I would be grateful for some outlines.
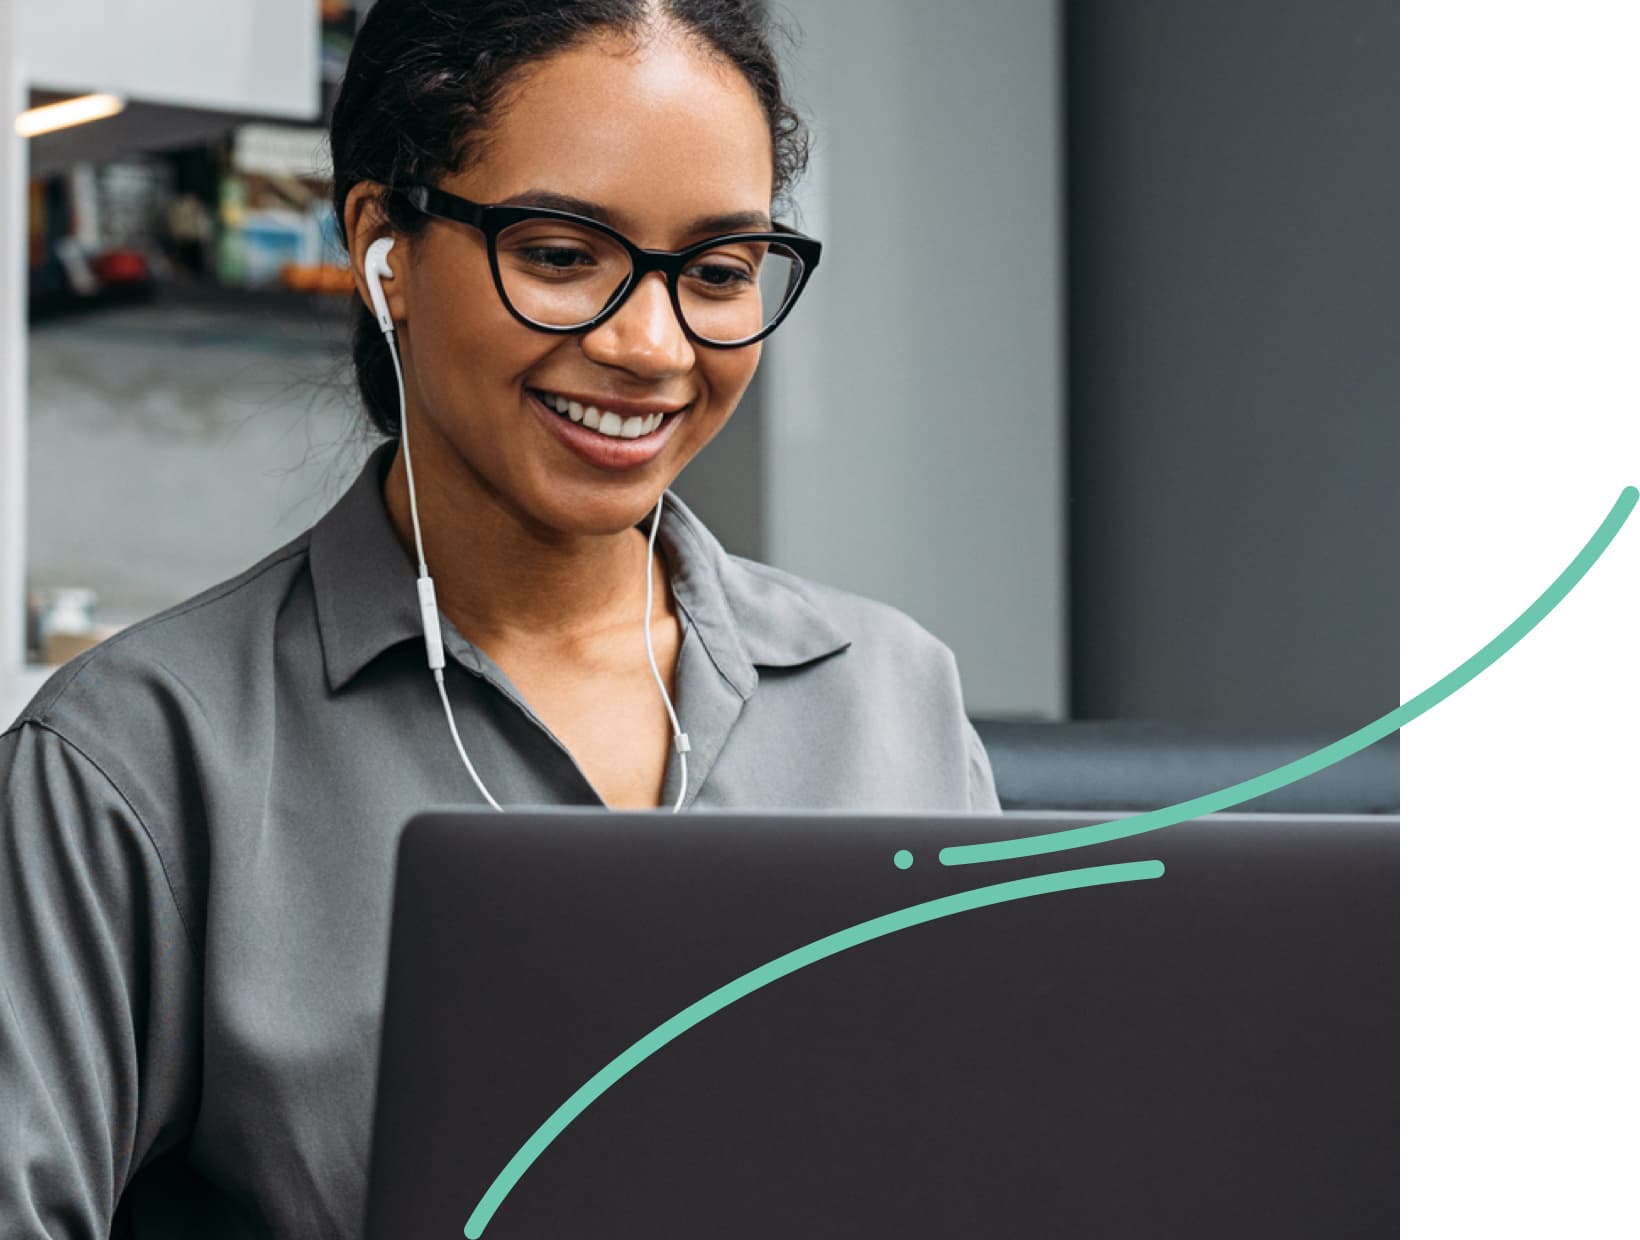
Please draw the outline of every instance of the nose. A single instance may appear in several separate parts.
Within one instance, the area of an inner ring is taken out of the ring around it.
[[[609,319],[582,336],[582,348],[588,359],[651,379],[688,371],[695,361],[695,352],[674,310],[664,274],[654,270],[642,277],[620,309]]]

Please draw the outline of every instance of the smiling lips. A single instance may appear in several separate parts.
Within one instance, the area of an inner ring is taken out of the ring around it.
[[[575,423],[611,439],[636,439],[652,434],[660,427],[665,419],[679,410],[657,410],[645,415],[624,415],[572,400],[565,396],[532,388],[532,394],[542,403]]]

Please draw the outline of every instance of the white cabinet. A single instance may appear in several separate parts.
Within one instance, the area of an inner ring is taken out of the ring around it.
[[[18,44],[30,85],[39,89],[105,91],[151,102],[312,120],[319,91],[319,49],[317,7],[308,0],[35,0],[16,3]]]

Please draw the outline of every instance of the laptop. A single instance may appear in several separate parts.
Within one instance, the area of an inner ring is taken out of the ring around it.
[[[367,1237],[1184,1237],[1386,1237],[1398,1229],[1398,817],[1222,814],[1081,848],[956,865],[963,848],[1111,822],[1122,815],[669,814],[552,809],[538,812],[421,814],[406,825],[398,857],[367,1210]]]

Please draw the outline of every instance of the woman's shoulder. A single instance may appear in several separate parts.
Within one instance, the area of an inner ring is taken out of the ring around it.
[[[230,787],[258,758],[257,738],[266,734],[278,664],[272,655],[279,615],[305,565],[306,536],[299,536],[249,569],[115,634],[56,670],[0,737],[0,782],[9,782],[13,811],[26,829],[78,840],[147,838],[185,924],[197,933],[209,851],[204,803],[212,788]],[[136,821],[141,833],[96,831],[94,827]]]
[[[26,704],[12,727],[34,723],[59,733],[77,744],[121,736],[130,739],[131,730],[174,715],[178,709],[205,709],[208,700],[244,683],[235,672],[271,641],[278,613],[305,561],[310,531],[305,531],[242,572],[123,629],[56,669]]]

